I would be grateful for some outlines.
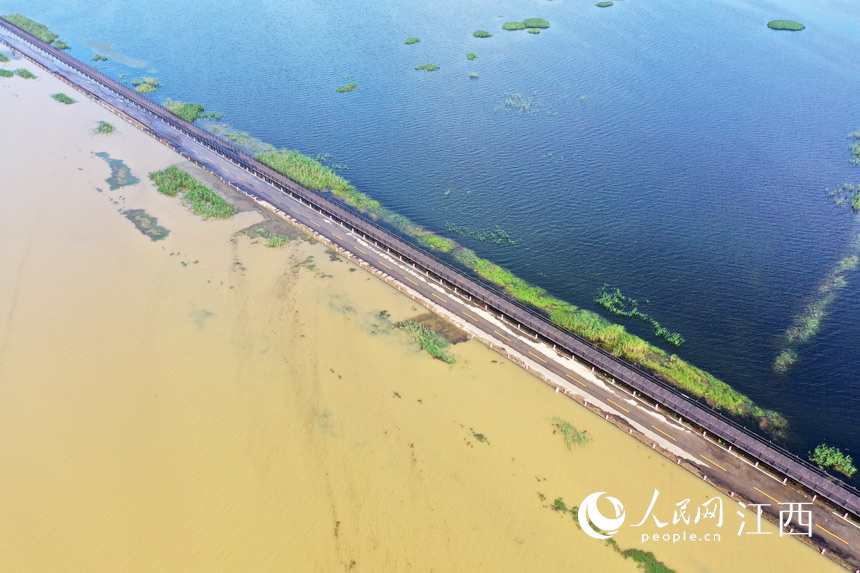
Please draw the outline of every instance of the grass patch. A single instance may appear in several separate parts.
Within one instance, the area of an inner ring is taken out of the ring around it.
[[[108,57],[98,54],[94,54],[92,58],[92,61],[97,61],[95,62],[102,61],[107,61]]]
[[[297,151],[284,149],[280,151],[260,153],[255,157],[260,161],[293,180],[310,189],[321,191],[329,190],[334,194],[345,198],[354,188],[348,181],[320,162]]]
[[[164,106],[168,111],[181,118],[189,122],[193,122],[201,116],[205,111],[205,107],[200,104],[188,102],[184,102],[168,99],[164,102]]]
[[[14,72],[11,71],[6,69],[0,69],[0,77],[10,77],[14,76]]]
[[[477,54],[473,53],[467,53],[466,56],[467,60],[471,61],[477,59]],[[857,132],[860,133],[860,131]]]
[[[59,39],[59,36],[44,25],[34,21],[18,13],[11,14],[2,16],[2,18],[23,30],[35,36],[46,43],[51,43]]]
[[[448,340],[438,333],[417,322],[408,320],[397,324],[397,327],[411,334],[421,348],[428,352],[430,355],[449,364],[453,364],[457,361],[452,355],[448,354],[445,350],[450,344]]]
[[[337,87],[335,91],[339,93],[343,93],[350,92],[354,90],[358,87],[357,83],[350,83]]]
[[[528,33],[533,34],[540,34],[540,29],[536,28],[528,28],[527,31]]]
[[[414,69],[418,70],[431,71],[435,71],[437,70],[441,67],[435,64],[421,64],[423,65],[418,65],[414,67]]]
[[[98,125],[93,131],[94,134],[110,134],[115,131],[115,127],[111,124],[105,121],[99,121]]]
[[[73,98],[63,93],[57,93],[50,96],[53,99],[61,103],[68,105],[72,104],[76,102]]]
[[[860,129],[857,130],[848,136],[852,143],[850,147],[851,156],[852,156],[851,160],[853,165],[856,166],[860,165]]]
[[[482,30],[478,30],[474,32],[473,31],[473,36],[477,38],[488,38],[493,36],[490,32]]]
[[[8,61],[10,61],[9,57],[2,53],[0,53],[0,63],[10,62]]]
[[[496,110],[516,111],[522,115],[527,115],[536,114],[538,109],[543,105],[539,102],[536,102],[533,97],[525,97],[522,93],[514,92],[505,92],[502,96],[502,101]]]
[[[850,455],[846,455],[837,448],[824,444],[820,444],[813,451],[809,453],[809,459],[816,464],[822,469],[833,469],[845,475],[849,478],[853,477],[857,470]]]
[[[605,7],[609,7],[615,4],[611,1],[603,1],[597,3],[596,6],[601,8]]]
[[[162,85],[160,81],[153,77],[146,77],[139,80],[135,80],[131,82],[137,92],[143,94],[147,94],[155,92]]]
[[[18,76],[23,78],[26,79],[32,79],[36,78],[36,76],[26,68],[20,68],[15,70],[15,72]]]
[[[772,20],[767,23],[768,28],[776,30],[799,31],[805,29],[804,25],[795,21],[789,20]]]
[[[522,30],[526,29],[526,25],[521,22],[505,22],[502,26],[503,30],[512,31]]]
[[[638,565],[639,569],[643,570],[647,573],[673,573],[675,572],[663,563],[659,561],[653,553],[634,548],[622,550],[613,543],[609,544],[626,559],[631,557]]]
[[[573,450],[575,446],[584,446],[591,442],[592,438],[585,433],[580,431],[567,421],[556,416],[553,420],[554,434],[560,432],[564,438],[565,444],[569,450]]]
[[[56,40],[53,45],[58,49],[61,50],[69,50],[71,46],[65,42],[61,40]]]
[[[405,44],[410,45],[416,44],[420,42],[421,40],[420,38],[416,37],[409,37],[405,40]]]
[[[550,23],[546,20],[542,18],[530,18],[525,20],[521,23],[527,28],[538,28],[545,29],[550,27]]]
[[[161,240],[165,238],[169,235],[170,231],[164,227],[160,226],[156,217],[150,215],[142,209],[136,209],[132,210],[127,210],[123,211],[123,215],[134,224],[137,229],[142,233],[147,236],[153,241]]]
[[[159,192],[172,197],[182,193],[184,202],[189,205],[193,212],[206,218],[226,219],[232,217],[237,211],[236,207],[221,197],[211,189],[203,184],[191,175],[175,166],[171,166],[164,170],[150,173],[149,177],[156,185]]]
[[[274,235],[269,237],[265,245],[270,248],[281,248],[285,246],[289,241],[289,239],[283,236],[279,235]]]

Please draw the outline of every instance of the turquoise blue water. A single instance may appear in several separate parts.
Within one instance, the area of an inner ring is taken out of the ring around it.
[[[225,121],[276,145],[330,155],[359,189],[441,235],[449,224],[476,229],[501,227],[518,243],[498,245],[463,236],[460,242],[568,301],[598,311],[592,297],[605,282],[640,300],[644,311],[687,338],[678,354],[729,382],[762,405],[785,413],[796,433],[790,446],[801,455],[823,440],[860,453],[860,426],[854,422],[860,405],[860,272],[850,275],[816,341],[801,350],[801,363],[787,378],[771,373],[779,337],[846,249],[856,225],[849,213],[835,209],[824,190],[860,180],[860,168],[850,167],[847,135],[860,126],[860,12],[852,1],[798,2],[619,0],[609,9],[596,8],[590,0],[518,0],[457,2],[287,1],[197,3],[143,0],[136,3],[30,0],[4,4],[3,12],[20,11],[50,26],[72,45],[72,54],[89,61],[92,40],[114,44],[118,53],[146,63],[135,69],[110,60],[101,67],[116,78],[156,75],[165,85],[152,97],[191,100],[223,113]],[[538,35],[501,30],[503,21],[545,17],[552,26]],[[770,31],[765,23],[782,17],[802,21],[808,28],[798,33]],[[502,109],[506,91],[532,100],[532,113]],[[631,330],[659,344],[647,324],[621,320]],[[354,81],[360,86],[353,93],[337,94],[336,86]],[[423,62],[442,66],[436,73],[412,69]],[[491,39],[472,38],[477,28],[495,33]],[[408,35],[422,38],[418,45],[403,45]]]

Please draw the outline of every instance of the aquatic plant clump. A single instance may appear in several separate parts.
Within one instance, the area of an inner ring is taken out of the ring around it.
[[[845,475],[849,478],[853,477],[857,470],[853,463],[852,457],[843,453],[837,448],[824,444],[820,444],[813,451],[809,453],[809,459],[816,464],[822,469],[833,469]]]
[[[111,124],[105,121],[100,121],[96,128],[94,128],[93,133],[96,134],[110,134],[115,131],[115,127]]]
[[[230,203],[188,173],[175,166],[171,166],[164,170],[150,173],[149,177],[155,184],[159,192],[174,197],[183,192],[183,201],[189,204],[193,212],[206,218],[226,219],[231,217],[238,211],[235,206]]]
[[[10,77],[14,76],[14,72],[4,69],[0,69],[0,77]]]
[[[10,61],[9,57],[2,53],[0,53],[0,63],[10,62],[8,61]]]
[[[350,83],[338,87],[335,91],[338,93],[343,93],[350,92],[354,90],[358,87],[357,83]]]
[[[411,45],[419,43],[421,41],[420,38],[416,37],[410,37],[405,40],[405,44],[407,45]]]
[[[852,156],[851,161],[854,166],[860,166],[860,128],[853,133],[848,137],[852,140],[852,144],[850,150]]]
[[[528,33],[533,34],[540,34],[540,29],[536,28],[528,28],[527,31]]]
[[[99,54],[94,54],[92,58],[92,61],[97,61],[95,62],[102,61],[107,61],[108,59],[107,57]]]
[[[448,340],[438,333],[417,322],[408,320],[397,324],[397,327],[412,335],[421,348],[428,352],[430,355],[449,364],[453,364],[457,361],[452,355],[448,354],[445,350],[450,344]]]
[[[798,22],[790,20],[772,20],[767,23],[768,28],[775,30],[798,31],[805,29],[804,25]]]
[[[471,60],[470,61],[474,60],[478,57],[477,54],[473,53],[467,53],[466,56],[467,60]]]
[[[72,104],[76,102],[73,98],[63,93],[57,93],[50,96],[53,99],[61,103],[68,105]]]
[[[601,8],[605,7],[609,7],[615,4],[611,1],[603,1],[597,3],[596,6]]]
[[[143,94],[147,94],[155,92],[162,85],[160,81],[153,77],[146,77],[139,80],[135,80],[131,82],[137,92]]]
[[[355,188],[346,180],[338,175],[330,168],[316,160],[297,151],[284,149],[279,151],[260,153],[255,157],[260,161],[293,180],[310,189],[321,191],[329,190],[336,195],[344,195]]]
[[[521,22],[507,22],[502,25],[502,29],[509,31],[514,31],[526,29],[526,25]]]
[[[572,451],[575,446],[584,446],[591,442],[592,438],[586,433],[579,430],[567,421],[558,417],[555,417],[552,424],[555,429],[553,433],[560,432],[564,439],[567,448]]]
[[[856,185],[843,184],[840,188],[830,192],[830,196],[834,199],[835,203],[839,206],[847,205],[853,213],[860,213],[860,184]]]
[[[7,21],[47,43],[51,43],[59,39],[59,36],[44,25],[34,21],[18,13],[11,14],[2,16],[3,19]]]
[[[545,29],[550,27],[550,23],[546,20],[542,18],[531,18],[523,20],[524,27],[529,28],[538,28]]]
[[[414,67],[414,69],[419,70],[430,71],[434,71],[438,70],[441,66],[434,64],[421,64],[423,65],[418,65]]]
[[[36,78],[36,76],[26,68],[20,68],[16,70],[15,69],[15,73],[19,76],[25,79],[32,79]]]
[[[488,38],[493,36],[490,32],[482,30],[478,30],[474,32],[473,31],[473,36],[477,38]]]
[[[71,46],[65,42],[61,40],[56,40],[53,45],[58,49],[61,50],[69,50]]]

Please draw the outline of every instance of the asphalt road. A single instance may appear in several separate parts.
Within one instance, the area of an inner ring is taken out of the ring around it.
[[[671,458],[683,461],[688,469],[702,474],[715,484],[754,504],[770,504],[763,510],[777,517],[791,502],[812,503],[804,508],[811,511],[811,540],[829,553],[838,555],[856,569],[860,568],[860,526],[836,513],[830,506],[817,501],[791,485],[786,485],[749,461],[624,390],[593,375],[588,368],[532,338],[493,313],[441,285],[391,254],[369,242],[222,156],[166,124],[160,119],[72,69],[23,44],[0,28],[0,40],[16,47],[53,73],[112,109],[132,118],[147,130],[182,154],[251,197],[265,202],[352,255],[358,262],[399,283],[400,288],[431,303],[436,311],[459,323],[483,341],[516,359],[539,377],[558,387],[567,395],[579,399],[626,427],[643,442],[653,444]],[[724,508],[725,521],[720,534],[736,536],[739,519],[735,514],[738,507],[730,504]],[[745,532],[754,531],[755,516],[748,507]],[[677,531],[671,525],[664,532]]]

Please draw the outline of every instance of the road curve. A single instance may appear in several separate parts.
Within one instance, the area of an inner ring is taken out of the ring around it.
[[[628,427],[639,438],[660,447],[666,455],[687,460],[693,470],[725,490],[752,503],[814,502],[812,542],[856,568],[860,567],[860,492],[751,432],[637,368],[552,325],[545,318],[417,248],[328,197],[309,190],[280,175],[230,143],[176,117],[148,99],[0,19],[0,40],[64,81],[130,121],[254,199],[311,230],[414,297],[420,297],[439,312],[523,364],[552,385]],[[773,505],[764,511],[777,516],[781,508]]]

